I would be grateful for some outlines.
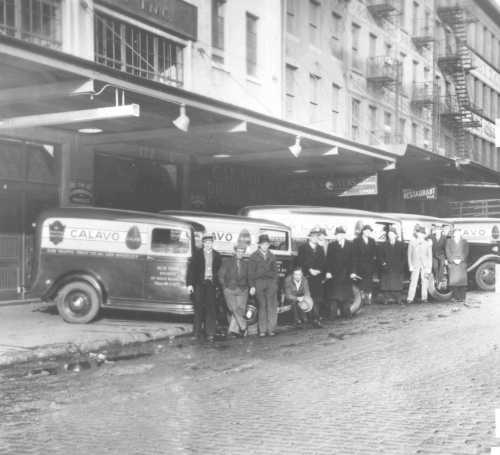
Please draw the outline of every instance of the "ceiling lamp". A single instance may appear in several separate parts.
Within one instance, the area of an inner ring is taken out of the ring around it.
[[[182,131],[187,132],[189,128],[190,119],[189,118],[186,114],[186,108],[185,104],[181,104],[180,107],[180,113],[178,117],[173,121],[174,126],[178,128],[178,129]]]
[[[300,138],[301,137],[297,136],[295,142],[296,143],[289,147],[290,152],[294,155],[295,158],[298,158],[302,150],[302,148],[300,142]]]

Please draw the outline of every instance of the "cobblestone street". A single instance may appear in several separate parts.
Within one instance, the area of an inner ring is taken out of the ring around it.
[[[217,342],[214,346],[194,345],[182,340],[155,356],[114,363],[79,373],[68,373],[55,376],[10,377],[6,371],[0,383],[0,416],[0,454],[46,453],[59,454],[209,454],[488,454],[500,441],[495,438],[494,410],[500,407],[500,387],[497,375],[500,370],[499,332],[500,308],[493,294],[471,294],[466,305],[436,304],[405,306],[370,306],[353,320],[332,323],[319,330],[288,331],[273,338]]]

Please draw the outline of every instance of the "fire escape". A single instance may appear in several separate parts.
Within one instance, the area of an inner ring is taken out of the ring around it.
[[[376,20],[388,20],[390,21],[392,17],[398,15],[400,7],[398,0],[367,0],[367,7],[369,11]]]
[[[464,8],[458,5],[437,7],[437,14],[444,24],[450,27],[455,37],[455,46],[447,41],[442,49],[442,53],[438,58],[438,65],[442,71],[452,77],[455,87],[455,94],[446,94],[439,106],[439,114],[442,121],[454,130],[457,142],[457,155],[461,158],[467,158],[467,129],[481,126],[481,122],[475,119],[473,112],[475,112],[470,99],[467,84],[467,74],[472,68],[472,57],[467,45],[466,14]]]

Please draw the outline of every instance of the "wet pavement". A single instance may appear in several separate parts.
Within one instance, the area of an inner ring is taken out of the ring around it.
[[[152,351],[139,358],[112,362],[98,361],[76,368],[70,365],[57,371],[32,371],[31,377],[20,376],[13,370],[0,370],[0,454],[48,453],[55,454],[360,454],[487,454],[500,440],[495,438],[495,409],[500,408],[500,330],[500,301],[492,294],[472,294],[466,305],[434,304],[403,306],[369,306],[355,319],[332,323],[319,330],[286,331],[273,338],[223,341],[210,345],[200,345],[181,338],[168,344],[152,343]]]

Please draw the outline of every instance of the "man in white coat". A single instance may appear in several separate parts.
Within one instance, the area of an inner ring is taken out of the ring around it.
[[[411,276],[409,290],[407,299],[408,303],[413,303],[414,300],[419,279],[421,280],[421,300],[423,303],[427,302],[428,296],[428,285],[432,270],[432,242],[426,239],[426,234],[425,227],[421,226],[417,226],[415,232],[415,238],[411,240],[408,249],[408,263]]]

